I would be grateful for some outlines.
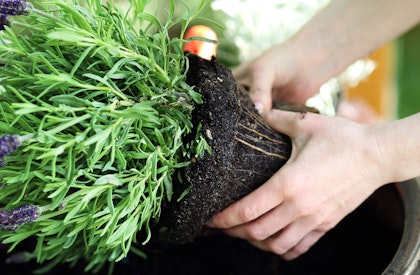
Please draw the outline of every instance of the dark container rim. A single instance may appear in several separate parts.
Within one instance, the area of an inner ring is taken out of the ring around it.
[[[394,274],[403,275],[411,275],[420,274],[420,178],[416,178],[397,184],[399,185],[404,206],[404,227],[400,244],[392,260],[383,273],[385,275],[390,275]]]

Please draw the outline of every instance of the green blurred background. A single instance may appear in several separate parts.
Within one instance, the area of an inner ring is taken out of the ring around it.
[[[416,113],[420,111],[420,26],[418,26],[413,29],[396,40],[397,54],[396,77],[397,81],[398,117],[404,117]]]

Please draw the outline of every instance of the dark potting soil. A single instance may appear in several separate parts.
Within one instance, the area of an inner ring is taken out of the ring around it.
[[[212,149],[212,153],[194,161],[192,165],[182,171],[183,183],[175,186],[174,198],[179,197],[188,185],[190,192],[179,202],[173,200],[164,204],[161,221],[156,227],[150,244],[138,247],[146,252],[148,259],[143,259],[131,254],[124,260],[115,265],[114,274],[130,275],[141,274],[239,274],[243,275],[290,274],[380,274],[390,262],[398,247],[402,232],[402,220],[394,220],[393,217],[403,218],[402,204],[395,186],[391,185],[382,188],[326,235],[307,253],[296,260],[288,262],[273,254],[256,249],[245,241],[228,237],[221,233],[209,230],[204,226],[214,215],[228,205],[244,196],[262,184],[286,162],[290,154],[291,146],[288,137],[275,132],[266,126],[252,105],[246,93],[236,85],[229,70],[222,66],[217,60],[207,61],[191,55],[188,80],[203,96],[204,103],[193,112],[193,122],[196,127],[201,123],[202,131]],[[22,264],[4,264],[6,256],[5,247],[0,250],[0,274],[10,275],[29,274],[39,267],[33,262]],[[85,264],[81,262],[74,267],[59,266],[47,274],[82,274]],[[193,137],[188,137],[184,142],[189,142]],[[106,269],[98,274],[106,274]]]
[[[250,100],[248,92],[237,85],[230,71],[215,59],[210,61],[202,59],[195,55],[189,55],[189,68],[186,81],[203,97],[203,104],[197,106],[192,115],[192,122],[195,127],[202,127],[201,132],[211,147],[212,153],[193,160],[192,164],[185,168],[182,172],[184,183],[174,185],[174,198],[179,197],[187,186],[190,192],[180,201],[173,200],[163,207],[161,226],[168,229],[160,235],[161,239],[174,243],[190,242],[197,236],[206,234],[207,229],[205,225],[217,213],[232,203],[254,190],[269,179],[289,158],[291,151],[291,140],[286,136],[274,131],[265,124]],[[189,142],[194,136],[186,137],[185,142]]]

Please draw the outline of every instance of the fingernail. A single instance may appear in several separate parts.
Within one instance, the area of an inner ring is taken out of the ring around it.
[[[257,110],[259,114],[262,114],[264,110],[264,107],[262,103],[260,102],[255,102],[254,105],[255,109]]]

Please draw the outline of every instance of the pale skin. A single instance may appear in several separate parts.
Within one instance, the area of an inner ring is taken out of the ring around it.
[[[271,110],[272,99],[295,102],[303,102],[317,91],[322,83],[339,73],[354,61],[367,55],[381,45],[417,24],[420,19],[420,0],[335,0],[317,15],[293,37],[287,42],[273,47],[254,60],[238,67],[234,72],[237,81],[250,87],[252,99],[268,125],[277,131],[289,135],[292,140],[292,154],[288,162],[261,187],[216,215],[209,226],[224,229],[227,235],[245,239],[258,248],[275,253],[288,260],[294,259],[306,252],[326,233],[357,207],[378,188],[388,183],[399,182],[420,176],[420,113],[400,120],[375,124],[361,124],[342,117],[328,117],[308,113],[304,114],[275,110]]]

